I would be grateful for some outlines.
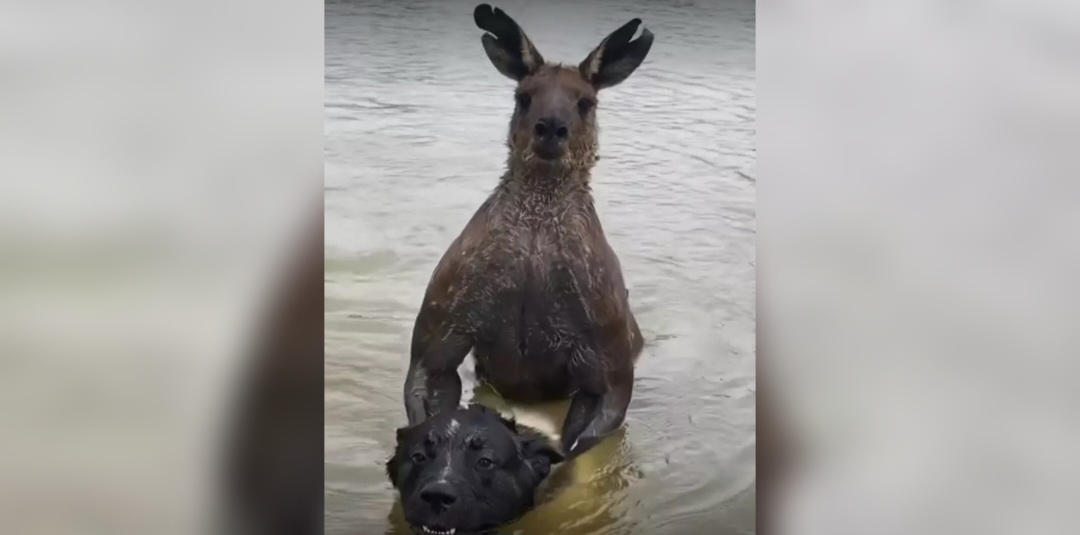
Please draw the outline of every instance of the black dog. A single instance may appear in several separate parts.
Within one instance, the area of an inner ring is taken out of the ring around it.
[[[423,533],[439,535],[481,533],[513,521],[533,507],[535,490],[550,472],[552,465],[562,461],[563,457],[540,433],[520,426],[489,408],[474,404],[469,407],[443,411],[417,425],[397,430],[397,444],[394,456],[386,462],[386,470],[391,482],[400,493],[403,511],[409,524]]]

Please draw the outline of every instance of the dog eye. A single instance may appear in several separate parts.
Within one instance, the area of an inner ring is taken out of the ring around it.
[[[416,453],[412,454],[411,459],[414,463],[421,463],[425,461],[426,457],[421,453]]]
[[[478,465],[482,468],[486,469],[490,468],[494,465],[493,460],[483,457],[478,460]]]

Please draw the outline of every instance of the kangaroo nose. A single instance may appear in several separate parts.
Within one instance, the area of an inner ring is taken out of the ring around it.
[[[545,118],[537,121],[534,127],[534,131],[537,138],[541,140],[548,140],[552,138],[559,141],[565,140],[568,134],[568,130],[565,122],[556,118]]]
[[[445,482],[436,482],[427,485],[422,489],[420,495],[422,500],[438,510],[443,509],[450,506],[456,502],[456,494],[452,486]]]

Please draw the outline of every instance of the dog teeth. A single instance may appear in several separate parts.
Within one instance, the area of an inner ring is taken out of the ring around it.
[[[424,525],[423,530],[425,533],[429,533],[435,535],[454,535],[456,532],[456,527],[448,530],[439,530],[425,526]]]

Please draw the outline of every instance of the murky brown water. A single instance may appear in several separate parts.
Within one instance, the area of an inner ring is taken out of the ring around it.
[[[631,302],[648,343],[637,367],[636,388],[624,432],[554,474],[540,507],[502,532],[529,535],[753,533],[755,505],[755,147],[754,5],[749,1],[656,1],[630,0],[495,2],[519,21],[548,60],[579,61],[606,34],[637,15],[657,37],[648,60],[625,84],[600,94],[601,160],[593,174],[597,208],[631,289]],[[484,55],[471,15],[475,2],[431,1],[330,3],[326,9],[326,395],[326,533],[355,535],[406,534],[396,497],[381,468],[393,445],[394,429],[405,422],[401,393],[413,320],[434,264],[498,180],[505,160],[504,136],[512,105],[512,83],[497,73]],[[475,396],[547,431],[558,430],[566,403],[537,407],[507,407],[486,390]],[[474,385],[470,358],[461,369],[469,400]]]

